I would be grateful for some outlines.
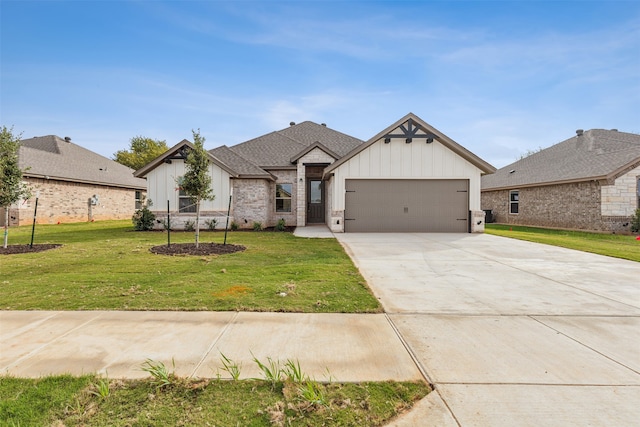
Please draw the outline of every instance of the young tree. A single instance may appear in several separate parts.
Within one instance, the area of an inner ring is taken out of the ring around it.
[[[199,131],[192,130],[194,141],[194,148],[190,150],[185,161],[186,172],[178,181],[179,186],[190,198],[196,205],[195,242],[197,249],[199,246],[199,231],[200,205],[202,200],[214,200],[215,197],[211,186],[212,182],[212,178],[209,174],[209,160],[208,153],[204,148],[204,144],[205,138],[200,135],[200,129]]]
[[[18,158],[18,153],[21,135],[13,135],[13,128],[8,129],[5,125],[0,130],[0,207],[3,207],[5,211],[4,232],[4,238],[3,247],[7,248],[8,236],[9,216],[10,206],[22,198],[26,198],[30,197],[30,192],[28,187],[22,180],[23,170],[19,169]]]
[[[117,162],[136,170],[141,168],[169,149],[168,148],[166,142],[141,136],[136,136],[130,139],[130,150],[119,150],[114,155],[114,160]]]

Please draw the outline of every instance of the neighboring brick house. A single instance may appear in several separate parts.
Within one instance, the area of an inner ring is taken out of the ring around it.
[[[500,223],[613,232],[629,231],[630,218],[640,205],[640,135],[610,130],[595,129],[586,131],[578,130],[575,136],[500,169],[493,174],[482,177],[482,209],[492,210],[495,221]]]
[[[133,177],[133,170],[116,162],[84,148],[74,143],[68,138],[63,139],[53,135],[21,140],[18,156],[20,169],[27,169],[23,174],[23,179],[32,189],[32,198],[16,203],[10,210],[10,225],[23,225],[32,223],[36,196],[38,196],[37,223],[59,223],[121,219],[130,219],[146,190],[146,180]],[[0,208],[0,225],[4,225],[4,211]]]
[[[414,115],[410,113],[366,142],[307,120],[231,147],[223,146],[210,150],[210,171],[215,199],[201,204],[202,228],[215,217],[219,228],[224,227],[228,208],[231,201],[231,219],[242,228],[250,228],[258,221],[264,228],[273,226],[283,218],[287,226],[303,226],[311,224],[327,224],[334,232],[353,231],[483,231],[485,214],[480,208],[480,176],[495,171],[493,167]],[[185,173],[184,159],[193,145],[184,140],[136,172],[134,176],[147,178],[147,194],[154,204],[152,208],[161,219],[166,217],[168,201],[172,227],[179,228],[195,219],[194,207],[188,197],[177,187],[176,180]]]

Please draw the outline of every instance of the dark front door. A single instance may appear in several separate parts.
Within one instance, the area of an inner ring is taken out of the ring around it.
[[[307,182],[307,224],[320,223],[324,223],[325,221],[324,185],[323,181],[319,179],[309,179]]]

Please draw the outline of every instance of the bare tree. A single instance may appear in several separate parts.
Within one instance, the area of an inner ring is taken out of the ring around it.
[[[0,206],[5,209],[4,236],[3,247],[7,248],[8,238],[9,214],[10,206],[21,199],[30,197],[30,189],[22,180],[23,170],[19,169],[18,156],[21,135],[13,135],[13,128],[8,128],[4,125],[0,130]]]
[[[184,175],[178,181],[178,185],[195,204],[196,208],[195,239],[196,249],[199,245],[199,230],[200,206],[202,200],[214,200],[215,197],[212,188],[212,179],[209,173],[209,154],[204,148],[204,144],[205,138],[200,135],[200,130],[196,131],[192,130],[194,141],[194,148],[190,150],[185,161],[186,171]]]

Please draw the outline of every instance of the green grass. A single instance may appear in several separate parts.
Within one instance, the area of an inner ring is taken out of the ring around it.
[[[229,381],[176,378],[175,384],[159,389],[148,380],[110,380],[110,395],[104,398],[92,393],[99,378],[91,376],[75,377],[57,376],[38,379],[21,379],[0,376],[0,426],[157,426],[179,425],[254,426],[302,425],[307,426],[381,426],[430,392],[428,385],[420,382],[394,382],[349,384],[318,384],[327,402],[322,405],[312,405],[302,399],[297,384],[289,382],[278,382],[274,388],[269,381]]]
[[[532,227],[496,224],[486,224],[485,233],[562,247],[640,262],[640,243],[634,235],[622,235],[550,229]]]
[[[304,239],[282,232],[229,232],[227,243],[245,245],[245,252],[216,256],[168,256],[152,254],[149,250],[151,246],[166,244],[167,234],[163,232],[136,232],[129,221],[105,221],[103,222],[36,226],[35,243],[57,243],[65,246],[52,250],[33,254],[0,255],[0,309],[9,310],[223,310],[309,312],[381,312],[380,306],[356,268],[335,239]],[[29,244],[31,227],[10,228],[8,244]],[[191,243],[195,239],[193,233],[171,232],[172,243]],[[224,232],[201,232],[201,241],[222,243]]]

